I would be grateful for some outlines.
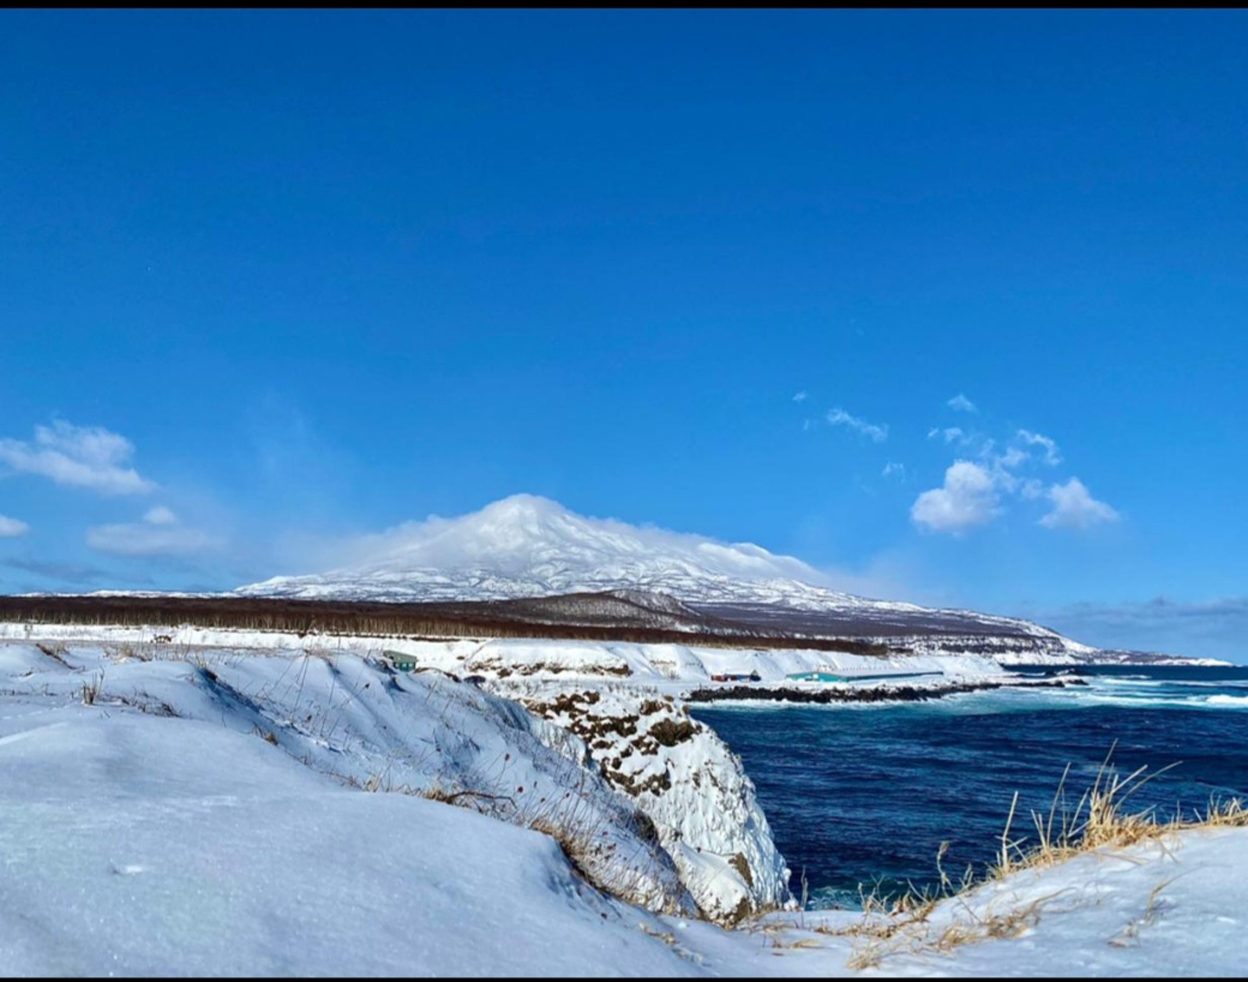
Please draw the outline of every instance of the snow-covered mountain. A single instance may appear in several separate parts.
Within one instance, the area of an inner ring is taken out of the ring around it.
[[[522,494],[496,501],[477,512],[451,519],[436,517],[403,526],[362,544],[373,556],[355,566],[312,575],[279,577],[237,589],[239,595],[318,599],[385,601],[479,601],[609,592],[630,596],[649,596],[654,607],[673,597],[680,605],[722,619],[808,633],[833,631],[844,634],[900,636],[914,633],[971,636],[1001,635],[1037,639],[1075,655],[1092,651],[1031,622],[967,611],[935,610],[908,603],[868,599],[832,589],[824,573],[793,557],[776,555],[753,544],[731,544],[706,537],[579,515],[548,499]]]
[[[549,499],[520,493],[491,504],[477,512],[451,519],[433,517],[372,538],[380,553],[358,566],[315,575],[278,577],[236,590],[242,595],[401,601],[491,600],[628,590],[665,594],[685,602],[775,604],[806,610],[866,606],[919,611],[916,605],[872,601],[830,589],[823,573],[795,558],[775,555],[754,544],[730,544],[705,537],[578,515]]]

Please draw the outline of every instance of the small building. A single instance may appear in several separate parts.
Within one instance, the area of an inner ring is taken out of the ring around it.
[[[811,671],[807,672],[787,674],[786,679],[792,681],[798,681],[828,683],[836,683],[849,681],[846,677],[828,672],[820,671]]]
[[[393,651],[387,650],[382,653],[396,671],[411,672],[416,671],[417,665],[417,660],[415,656]]]
[[[711,675],[711,680],[718,682],[756,682],[761,681],[761,676],[756,671],[748,673],[719,673]]]

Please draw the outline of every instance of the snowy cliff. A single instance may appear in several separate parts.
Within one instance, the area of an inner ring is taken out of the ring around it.
[[[721,922],[736,922],[754,913],[783,906],[789,899],[788,870],[771,837],[770,829],[740,762],[712,730],[689,717],[685,709],[670,696],[617,686],[593,687],[537,683],[527,686],[527,695],[517,696],[530,710],[583,738],[607,782],[633,800],[654,823],[661,841],[704,915]]]

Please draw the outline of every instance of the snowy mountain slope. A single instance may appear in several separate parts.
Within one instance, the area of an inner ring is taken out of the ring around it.
[[[666,602],[674,618],[688,613],[742,625],[793,632],[896,637],[935,633],[1014,636],[1037,639],[1056,652],[1086,654],[1093,650],[1025,620],[958,610],[935,610],[908,603],[867,599],[829,588],[825,574],[795,558],[775,555],[756,545],[723,543],[706,537],[581,516],[548,499],[518,494],[459,518],[412,523],[370,542],[375,554],[357,566],[314,575],[278,577],[234,591],[242,596],[401,601],[474,601],[609,593],[654,609]]]
[[[822,574],[797,559],[774,555],[755,545],[730,545],[708,538],[580,516],[547,499],[522,493],[493,503],[477,512],[454,519],[432,517],[422,523],[411,523],[376,542],[381,554],[357,567],[317,575],[276,578],[235,591],[244,595],[401,600],[483,600],[634,589],[668,594],[687,601],[779,603],[816,608],[830,603],[849,607],[862,600],[826,588]]]

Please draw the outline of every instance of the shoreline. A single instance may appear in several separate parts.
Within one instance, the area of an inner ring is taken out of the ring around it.
[[[961,682],[923,687],[915,686],[881,687],[853,689],[840,688],[802,689],[780,686],[756,686],[738,685],[720,689],[701,688],[690,691],[683,696],[684,702],[704,705],[718,702],[759,701],[812,704],[901,702],[917,702],[930,701],[953,695],[1007,688],[1062,688],[1087,685],[1085,681],[1072,679],[1045,679],[1036,681],[1001,681]]]

